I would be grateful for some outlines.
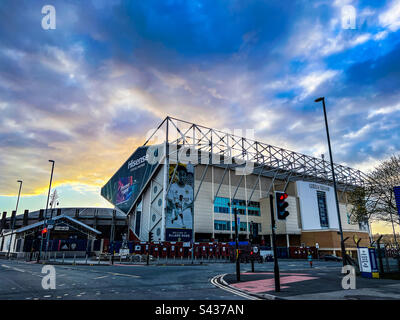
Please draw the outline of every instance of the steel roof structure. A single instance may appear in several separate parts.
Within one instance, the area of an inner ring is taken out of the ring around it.
[[[260,175],[286,181],[285,189],[289,181],[303,180],[332,185],[333,181],[329,162],[323,159],[310,156],[232,134],[168,116],[158,126],[144,144],[150,146],[154,140],[158,139],[157,144],[162,143],[166,145],[167,154],[172,155],[167,147],[172,146],[178,150],[183,147],[192,149],[209,154],[213,161],[210,165],[228,168],[244,166],[244,161],[253,163],[253,174]],[[343,191],[365,186],[367,182],[367,175],[361,171],[349,167],[334,163],[335,175],[338,189]],[[215,155],[219,155],[217,164],[215,162]],[[231,163],[227,163],[226,159],[231,159]]]

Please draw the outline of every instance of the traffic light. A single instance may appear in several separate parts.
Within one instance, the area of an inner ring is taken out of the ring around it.
[[[289,214],[290,213],[286,210],[289,204],[288,203],[286,200],[288,197],[289,196],[285,193],[283,192],[276,192],[276,198],[277,214],[277,218],[284,221]]]
[[[152,242],[153,240],[153,232],[150,231],[149,234],[149,242]]]
[[[257,223],[253,223],[252,231],[254,239],[255,238],[259,237],[258,236],[258,225]]]
[[[41,234],[44,235],[47,233],[47,228],[46,227],[42,229]]]

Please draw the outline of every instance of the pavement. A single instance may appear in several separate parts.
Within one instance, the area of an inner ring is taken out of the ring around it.
[[[275,283],[273,270],[266,272],[255,266],[255,272],[241,272],[240,279],[238,283],[235,273],[226,274],[219,280],[229,288],[262,299],[306,300],[396,300],[400,299],[400,280],[376,279],[370,279],[359,276],[356,277],[356,288],[345,290],[342,287],[342,281],[344,274],[341,273],[341,265],[330,268],[324,268],[320,263],[316,262],[314,268],[300,268],[296,271],[288,270],[280,272],[280,292],[275,292]]]

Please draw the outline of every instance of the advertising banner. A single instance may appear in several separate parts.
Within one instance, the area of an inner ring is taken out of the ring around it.
[[[154,164],[150,164],[148,161],[148,157],[147,153],[148,147],[139,147],[123,165],[113,176],[101,190],[101,195],[110,202],[121,210],[127,213],[148,179],[156,167],[158,163]]]
[[[193,209],[194,187],[194,169],[193,164],[186,164],[170,165],[169,172],[169,181],[171,181],[171,185],[168,191],[167,196],[166,225],[166,241],[181,241],[188,242],[192,240],[193,224]]]
[[[398,212],[399,218],[400,220],[400,186],[396,186],[395,188],[394,186],[394,192],[396,204]]]

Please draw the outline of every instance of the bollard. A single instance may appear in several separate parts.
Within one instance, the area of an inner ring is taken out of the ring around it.
[[[62,260],[62,264],[64,264],[65,253],[63,253]]]
[[[85,264],[87,264],[88,256],[86,253],[86,259]]]
[[[54,252],[54,261],[58,260],[57,259],[57,252]]]
[[[76,265],[76,254],[74,254],[73,266],[74,265]]]
[[[122,256],[120,254],[120,264],[122,261]]]
[[[100,259],[101,261],[100,257],[101,259],[101,254],[99,254],[98,259],[98,264],[100,264]]]

